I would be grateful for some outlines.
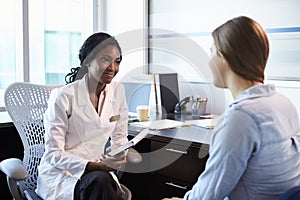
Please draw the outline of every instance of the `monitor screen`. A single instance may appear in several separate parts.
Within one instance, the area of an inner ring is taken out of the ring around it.
[[[165,113],[174,113],[174,110],[175,106],[179,101],[179,96],[178,81],[178,77],[177,73],[171,73],[169,74],[159,74],[159,85],[161,102],[162,108],[162,112]]]

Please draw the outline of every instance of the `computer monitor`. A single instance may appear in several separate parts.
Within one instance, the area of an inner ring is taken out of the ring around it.
[[[158,82],[160,95],[160,101],[162,108],[162,113],[174,113],[174,110],[175,106],[179,101],[179,96],[178,81],[178,77],[177,73],[170,73],[168,74],[158,74]]]
[[[133,112],[134,114],[136,111],[136,107],[139,105],[148,105],[150,96],[151,84],[149,83],[145,84],[133,83],[129,83],[123,82],[124,88],[125,86],[127,105],[128,103],[128,108],[129,112]]]

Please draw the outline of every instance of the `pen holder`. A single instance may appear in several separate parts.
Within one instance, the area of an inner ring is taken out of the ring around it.
[[[204,100],[194,100],[192,104],[192,116],[197,116],[204,115],[206,112],[207,99],[202,99]]]

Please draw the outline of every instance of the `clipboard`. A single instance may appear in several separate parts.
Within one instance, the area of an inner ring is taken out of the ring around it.
[[[135,145],[139,142],[144,138],[146,137],[149,132],[149,129],[144,129],[132,139],[123,145],[109,152],[108,155],[113,157],[114,156],[122,152]]]

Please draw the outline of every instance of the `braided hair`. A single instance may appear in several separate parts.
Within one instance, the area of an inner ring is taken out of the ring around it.
[[[66,84],[74,82],[76,80],[81,79],[88,71],[88,67],[87,69],[86,64],[90,61],[95,58],[96,54],[104,48],[110,45],[116,46],[119,50],[121,55],[121,50],[120,46],[118,42],[115,38],[108,34],[103,32],[97,32],[99,33],[95,33],[87,38],[81,47],[79,51],[79,54],[80,66],[72,68],[71,67],[71,72],[70,72],[65,76],[65,80]],[[119,57],[121,57],[122,60],[122,56]]]

